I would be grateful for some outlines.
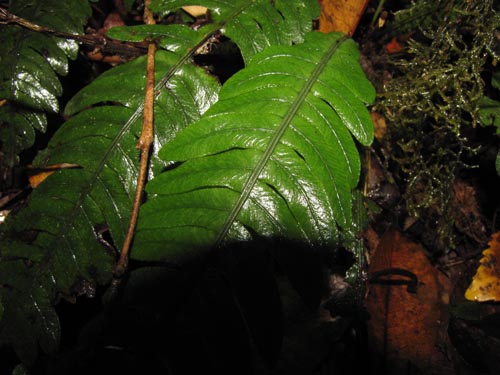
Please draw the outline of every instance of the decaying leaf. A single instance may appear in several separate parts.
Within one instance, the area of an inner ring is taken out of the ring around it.
[[[376,250],[372,255],[369,270],[370,274],[390,269],[401,269],[417,277],[418,283],[413,290],[398,282],[403,279],[400,275],[387,275],[377,283],[372,283],[365,303],[370,317],[368,324],[370,347],[375,350],[374,367],[386,374],[408,373],[409,368],[418,373],[429,373],[452,374],[451,364],[439,347],[447,347],[446,331],[447,323],[446,308],[451,288],[449,280],[437,270],[429,261],[422,246],[407,239],[399,231],[390,229],[382,237]]]
[[[366,0],[353,0],[349,1],[341,0],[323,0],[321,3],[321,10],[322,8],[319,24],[319,30],[322,32],[331,32],[336,31],[345,33],[352,36],[367,5],[368,1]]]
[[[483,257],[480,261],[480,264],[474,277],[469,287],[465,293],[465,298],[469,300],[481,302],[488,301],[500,301],[500,231],[493,234],[489,243],[489,248],[483,251]]]

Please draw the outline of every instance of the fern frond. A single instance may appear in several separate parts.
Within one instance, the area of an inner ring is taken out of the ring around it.
[[[59,107],[58,98],[63,93],[59,77],[68,74],[68,59],[75,59],[79,45],[73,40],[63,40],[15,26],[2,24],[0,28],[0,42],[2,49],[0,56],[0,99],[4,100],[0,109],[0,138],[3,156],[0,160],[0,181],[7,186],[11,184],[10,177],[11,170],[17,163],[20,152],[32,146],[34,142],[36,131],[45,132],[47,125],[46,112],[58,113]],[[84,25],[91,13],[90,5],[85,1],[75,0],[61,2],[56,0],[40,0],[22,1],[18,0],[10,2],[9,11],[36,24],[54,29],[61,32],[74,33],[82,33]]]

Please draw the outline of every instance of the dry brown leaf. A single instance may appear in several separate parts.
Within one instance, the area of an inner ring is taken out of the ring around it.
[[[321,0],[321,13],[319,21],[319,31],[327,33],[336,31],[343,32],[351,36],[352,36],[367,5],[368,0]]]
[[[118,12],[114,11],[114,12],[109,13],[105,20],[104,19],[103,27],[99,31],[104,34],[110,29],[114,27],[123,26],[125,26],[125,22],[123,20],[121,16]]]
[[[42,168],[30,168],[29,175],[28,179],[30,184],[33,189],[37,188],[44,180],[57,171],[63,169],[70,169],[81,168],[81,166],[77,164],[64,163],[60,163]]]
[[[480,264],[472,281],[465,293],[465,298],[469,300],[481,302],[488,301],[500,302],[500,231],[493,234],[489,243],[489,248],[483,251],[483,257],[480,261]]]
[[[374,135],[376,139],[381,143],[384,139],[387,132],[387,126],[385,117],[381,114],[377,112],[371,112],[371,116],[374,126]]]
[[[202,6],[194,5],[190,6],[183,6],[182,8],[183,10],[194,18],[205,16],[207,12],[207,8]]]
[[[368,324],[370,345],[376,352],[376,360],[385,359],[373,365],[386,374],[407,373],[408,366],[424,374],[452,374],[451,364],[440,348],[448,346],[446,333],[447,323],[446,307],[451,287],[449,280],[436,269],[429,261],[422,246],[409,240],[396,230],[390,229],[382,237],[375,253],[371,255],[370,273],[389,268],[398,268],[412,272],[418,279],[417,293],[409,293],[406,285],[387,285],[371,284],[366,301],[366,306],[370,317]],[[391,280],[402,279],[398,276],[391,276]]]

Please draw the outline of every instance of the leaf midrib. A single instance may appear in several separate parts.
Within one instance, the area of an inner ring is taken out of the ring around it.
[[[238,199],[233,206],[226,219],[214,243],[214,248],[219,247],[223,242],[231,227],[238,216],[249,197],[259,177],[269,160],[277,145],[305,100],[311,89],[316,82],[326,66],[341,44],[348,38],[345,35],[335,41],[324,54],[310,75],[282,120],[269,142],[261,157],[255,166],[244,185],[241,193]]]

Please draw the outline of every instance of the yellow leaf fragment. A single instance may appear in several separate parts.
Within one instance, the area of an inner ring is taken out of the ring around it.
[[[60,163],[42,168],[30,168],[30,174],[28,178],[30,184],[33,189],[37,188],[42,182],[52,174],[61,169],[70,169],[81,168],[81,166],[77,164],[64,163]]]
[[[200,17],[205,15],[207,13],[207,9],[206,7],[194,5],[195,6],[183,6],[182,9],[187,13],[194,18]]]
[[[500,301],[500,232],[498,232],[493,234],[490,242],[489,243],[489,248],[483,251],[483,257],[469,287],[465,293],[465,298],[472,301],[484,302],[485,301]]]

